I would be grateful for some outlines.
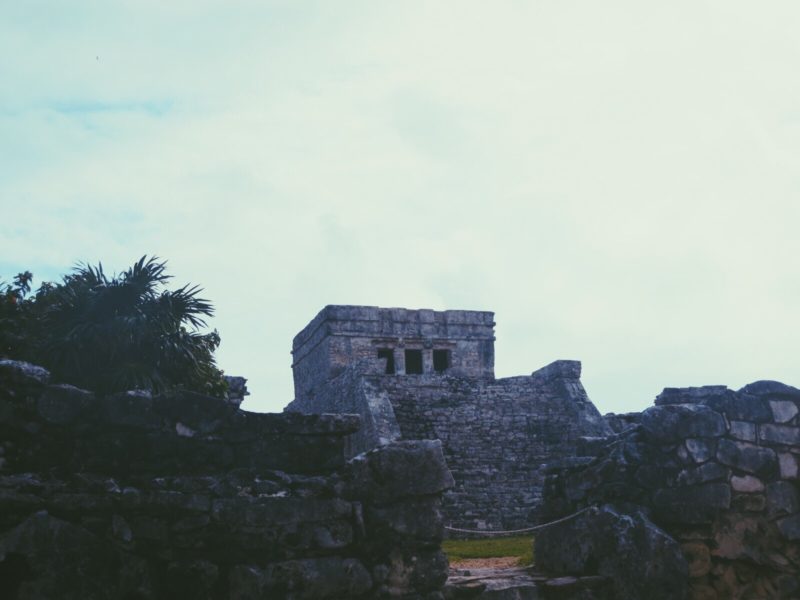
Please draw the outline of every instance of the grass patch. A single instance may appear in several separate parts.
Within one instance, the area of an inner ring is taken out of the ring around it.
[[[447,555],[450,561],[474,558],[489,558],[514,556],[519,558],[518,564],[522,566],[533,565],[533,536],[514,536],[512,537],[495,537],[482,539],[460,540],[444,540],[441,547]]]

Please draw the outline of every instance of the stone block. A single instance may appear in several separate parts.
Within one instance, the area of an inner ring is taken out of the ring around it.
[[[732,393],[725,385],[710,385],[708,386],[676,388],[665,388],[656,398],[654,403],[657,406],[673,404],[701,404],[706,402],[710,398],[729,395]]]
[[[171,563],[168,565],[165,576],[165,590],[169,597],[176,598],[190,598],[194,600],[211,600],[218,597],[214,588],[219,578],[219,570],[216,565],[204,560],[186,560]]]
[[[777,523],[779,530],[783,537],[791,541],[796,541],[800,540],[800,514],[797,514],[778,520]]]
[[[726,483],[707,483],[700,485],[676,488],[666,488],[657,491],[653,498],[653,503],[657,516],[666,522],[694,524],[711,522],[721,510],[730,508],[731,496],[731,487]]]
[[[162,418],[153,411],[153,399],[149,393],[137,391],[130,391],[110,395],[102,398],[103,420],[112,425],[141,429],[159,429],[163,423]]]
[[[717,557],[730,560],[746,559],[752,551],[751,542],[752,538],[762,532],[761,519],[754,516],[743,517],[738,515],[733,518],[729,517],[721,519],[715,526],[715,547],[711,554]]]
[[[687,561],[689,570],[689,578],[695,578],[705,576],[710,571],[711,563],[711,557],[709,548],[705,543],[699,542],[690,542],[681,544],[681,549]]]
[[[744,421],[730,421],[730,436],[739,440],[752,442],[756,442],[756,424]]]
[[[666,443],[682,441],[686,438],[710,438],[722,436],[726,431],[726,426],[723,417],[706,406],[698,404],[669,404],[651,407],[642,413],[641,424],[646,436],[657,441]]]
[[[48,383],[50,379],[50,372],[42,367],[21,361],[2,359],[0,362],[0,381],[8,386],[40,388]]]
[[[395,504],[387,507],[368,507],[364,517],[365,530],[370,536],[382,539],[399,538],[409,538],[430,541],[441,541],[443,534],[443,525],[440,507],[441,501],[437,498],[424,498],[424,499]]]
[[[538,532],[535,538],[535,553],[538,568],[548,573],[579,576],[584,574],[609,576],[613,590],[612,597],[616,600],[638,600],[642,598],[670,600],[685,598],[688,584],[688,565],[679,545],[676,541],[640,514],[630,515],[621,513],[609,505],[590,509],[581,515]]]
[[[751,475],[745,475],[743,476],[733,476],[731,479],[731,486],[734,491],[746,493],[764,492],[764,483],[756,477]]]
[[[800,427],[796,427],[781,425],[766,424],[759,426],[759,435],[762,442],[784,445],[792,445],[796,446],[800,445]]]
[[[117,598],[116,574],[118,566],[116,552],[110,544],[81,527],[50,515],[43,511],[28,518],[0,536],[0,569],[7,572],[0,595],[10,594],[11,598],[67,598],[76,600],[80,598]]]
[[[557,360],[533,372],[531,377],[545,381],[556,379],[580,379],[581,373],[581,362],[573,360]]]
[[[790,453],[780,452],[779,451],[778,456],[780,472],[780,477],[787,480],[798,479],[798,475],[800,472],[800,459],[795,455]]]
[[[740,389],[739,392],[751,395],[766,396],[775,396],[800,399],[800,389],[776,381],[764,380],[760,380],[747,385]]]
[[[717,458],[722,464],[750,473],[769,478],[777,472],[777,457],[773,450],[742,442],[736,442],[724,439],[719,441],[717,451]]]
[[[253,598],[292,598],[298,600],[334,599],[360,597],[372,588],[372,580],[368,571],[358,559],[352,558],[328,557],[287,561],[269,564],[264,569],[251,565],[243,565],[232,568],[230,575],[230,599],[247,600]]]
[[[447,467],[439,440],[400,441],[354,457],[347,466],[348,494],[353,497],[365,498],[379,504],[391,503],[403,498],[437,494],[453,487],[455,480]]]
[[[707,462],[702,465],[694,468],[688,468],[679,472],[676,479],[677,484],[681,486],[688,486],[722,480],[727,481],[730,475],[730,470],[715,462]]]
[[[686,447],[694,462],[699,463],[704,463],[714,456],[716,449],[716,440],[712,439],[696,438],[688,438],[685,442]]]
[[[95,401],[94,394],[85,390],[65,384],[47,386],[37,400],[37,413],[48,423],[59,425],[71,425],[83,418]]]
[[[745,512],[763,512],[766,506],[766,497],[762,494],[749,494],[739,494],[733,497],[731,504],[733,510]]]
[[[791,514],[800,511],[800,496],[795,483],[787,481],[778,481],[767,485],[766,495],[768,516],[771,518]]]
[[[733,420],[746,421],[758,423],[766,423],[772,421],[772,412],[766,400],[758,396],[730,392],[732,393],[711,398],[705,403],[708,407],[720,413],[725,414],[728,420]]]
[[[770,400],[769,403],[773,413],[773,417],[776,423],[786,423],[792,420],[798,414],[799,410],[796,402],[789,400]]]

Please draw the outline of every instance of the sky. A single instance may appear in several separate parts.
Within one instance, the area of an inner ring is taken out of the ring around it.
[[[495,311],[497,376],[525,375],[557,359],[581,359],[585,389],[602,413],[643,410],[664,387],[725,384],[735,389],[757,379],[775,379],[799,386],[800,272],[800,2],[788,1],[695,0],[675,2],[539,0],[361,2],[88,0],[0,2],[0,279],[31,269],[37,283],[57,279],[78,262],[102,262],[108,272],[123,270],[144,254],[165,258],[176,285],[196,282],[217,308],[212,324],[221,334],[218,362],[227,373],[248,377],[251,394],[242,408],[278,412],[293,398],[290,349],[292,337],[327,303]]]

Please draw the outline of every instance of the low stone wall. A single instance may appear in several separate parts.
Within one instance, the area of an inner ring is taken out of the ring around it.
[[[100,397],[69,386],[48,384],[47,371],[22,363],[0,360],[0,589],[4,598],[117,599],[184,598],[200,599],[401,598],[438,599],[447,575],[447,561],[441,550],[441,493],[453,484],[438,441],[392,443],[346,462],[345,439],[357,430],[359,418],[349,415],[249,414],[221,400],[187,393],[165,397],[131,393]]]
[[[591,505],[613,505],[615,511],[648,518],[678,542],[688,563],[688,596],[695,599],[800,598],[800,493],[798,469],[800,460],[800,390],[777,382],[761,381],[749,385],[736,392],[721,386],[694,388],[667,388],[656,400],[656,405],[643,412],[639,419],[625,419],[630,425],[612,438],[598,458],[553,466],[545,490],[545,508],[548,518],[559,517]],[[572,542],[565,528],[558,539],[537,538],[537,556],[545,556],[555,544]],[[597,563],[582,568],[597,568]]]

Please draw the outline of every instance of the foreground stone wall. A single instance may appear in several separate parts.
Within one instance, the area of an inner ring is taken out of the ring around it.
[[[203,599],[312,598],[438,598],[447,575],[447,561],[441,551],[441,493],[453,484],[438,441],[400,442],[345,461],[346,437],[357,430],[358,418],[351,415],[274,415],[247,413],[223,401],[190,393],[157,398],[135,392],[102,397],[66,385],[48,385],[48,373],[38,367],[0,360],[0,588],[3,598],[116,599],[183,598]]]
[[[644,515],[678,542],[688,564],[688,597],[697,599],[800,598],[800,496],[798,468],[800,456],[800,390],[777,382],[761,381],[749,385],[736,392],[721,386],[694,388],[667,388],[656,400],[656,405],[643,412],[639,419],[625,418],[629,425],[615,436],[596,459],[553,466],[545,491],[545,509],[549,518],[563,516],[590,505],[613,505],[621,514]],[[537,551],[546,564],[558,544],[568,545],[574,541],[566,527],[554,534],[537,537]],[[581,569],[598,569],[596,564],[583,564]]]

